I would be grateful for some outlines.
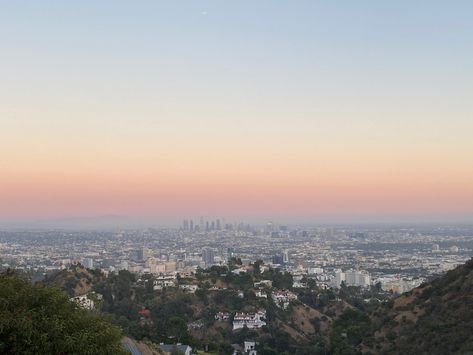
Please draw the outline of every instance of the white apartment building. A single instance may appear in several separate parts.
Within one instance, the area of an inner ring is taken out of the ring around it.
[[[343,272],[339,270],[335,272],[335,276],[331,283],[335,287],[339,287],[343,281],[348,286],[367,287],[371,285],[371,278],[368,272],[364,271],[348,270],[347,272]]]

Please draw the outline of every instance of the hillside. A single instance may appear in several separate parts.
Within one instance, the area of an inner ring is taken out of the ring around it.
[[[192,275],[163,276],[148,274],[139,275],[124,270],[105,276],[97,271],[86,270],[79,264],[52,274],[46,278],[45,283],[58,285],[72,295],[93,291],[102,296],[99,309],[111,316],[116,324],[122,328],[125,334],[137,340],[148,339],[156,344],[182,342],[199,349],[206,349],[224,354],[231,352],[231,344],[239,344],[248,339],[258,342],[262,354],[283,354],[293,352],[298,354],[324,354],[330,351],[350,350],[359,346],[366,334],[372,337],[370,325],[365,322],[362,333],[346,329],[361,319],[365,321],[368,316],[361,317],[355,306],[368,307],[362,300],[371,297],[382,297],[374,288],[367,290],[349,287],[338,293],[333,290],[320,288],[314,283],[308,283],[306,288],[292,288],[293,276],[287,272],[262,266],[261,262],[243,266],[236,260],[231,260],[228,266],[213,266],[207,269],[199,269]],[[233,329],[232,321],[237,313],[252,314],[264,309],[266,325],[255,329]],[[287,290],[294,298],[284,308],[272,299],[273,292],[285,294]],[[216,314],[225,314],[226,319],[216,319]],[[234,273],[236,268],[243,268],[246,272]],[[346,339],[341,336],[344,332],[350,336]]]
[[[376,353],[397,354],[458,354],[473,353],[473,259],[442,276],[441,277],[393,300],[379,308],[373,313],[372,320],[375,331],[374,335],[375,341],[371,351]]]
[[[379,298],[383,294],[376,294],[376,286],[364,291],[358,288],[344,287],[335,294],[333,290],[323,290],[314,285],[304,289],[291,288],[292,276],[279,270],[266,270],[262,272],[255,266],[249,266],[246,273],[234,275],[227,266],[214,266],[205,270],[199,269],[195,275],[180,276],[168,281],[167,286],[162,286],[163,280],[154,275],[138,275],[123,271],[105,277],[80,267],[64,270],[51,276],[48,281],[70,288],[75,294],[79,290],[89,289],[103,295],[102,310],[112,316],[115,322],[123,328],[126,334],[138,340],[148,339],[156,344],[163,342],[180,342],[189,344],[198,349],[207,349],[223,354],[230,352],[230,344],[239,344],[248,339],[257,341],[262,354],[282,354],[286,353],[307,354],[355,354],[359,353],[384,354],[458,354],[473,353],[473,259],[465,264],[437,279],[396,298],[386,297],[380,301],[381,305],[359,302],[367,297]],[[261,309],[266,311],[266,326],[256,329],[232,330],[232,319],[238,312],[251,313]],[[290,302],[287,308],[283,308],[271,299],[271,293],[288,288],[292,290],[297,299]],[[227,319],[215,319],[216,314],[226,314]],[[273,284],[254,287],[264,280]]]
[[[155,343],[168,342],[179,342],[188,344],[200,349],[204,348],[224,354],[231,352],[230,344],[239,344],[248,339],[258,341],[264,353],[270,354],[291,351],[300,354],[314,354],[314,346],[323,353],[329,338],[331,323],[337,318],[350,306],[341,300],[337,300],[333,292],[318,289],[315,285],[311,288],[291,291],[305,301],[292,300],[286,310],[280,307],[271,299],[271,293],[276,290],[291,288],[292,275],[276,270],[268,270],[263,272],[248,266],[248,272],[240,275],[233,274],[226,266],[214,266],[205,270],[198,270],[195,275],[177,278],[165,287],[161,287],[161,282],[157,276],[133,274],[125,271],[110,275],[93,286],[93,290],[103,296],[102,311],[111,314],[127,335],[139,340],[147,338]],[[259,310],[266,310],[266,326],[258,329],[232,329],[232,319],[238,312],[251,313]],[[271,281],[274,286],[262,286],[256,289],[254,284],[263,280]],[[226,314],[226,319],[218,320],[214,317],[219,313]],[[266,297],[256,297],[258,291]],[[190,291],[193,285],[196,291]]]
[[[44,281],[47,285],[55,285],[67,292],[72,297],[86,294],[92,289],[92,285],[97,283],[105,277],[100,271],[87,269],[79,264],[75,264],[66,269],[54,272],[46,277]]]

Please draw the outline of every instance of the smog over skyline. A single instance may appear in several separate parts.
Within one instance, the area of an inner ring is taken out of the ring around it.
[[[286,223],[450,222],[471,222],[473,214],[473,55],[473,3],[466,1],[449,2],[375,1],[334,3],[314,1],[285,2],[281,1],[195,2],[145,1],[139,5],[121,1],[84,1],[67,5],[59,1],[39,2],[4,2],[0,12],[0,98],[0,225],[10,226],[27,222],[33,226],[89,222],[94,225],[178,224],[184,218],[207,216],[256,221],[279,220]]]

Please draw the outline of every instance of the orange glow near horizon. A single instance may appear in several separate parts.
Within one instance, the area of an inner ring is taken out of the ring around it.
[[[0,70],[0,220],[43,217],[113,215],[140,216],[241,215],[316,216],[383,215],[458,215],[473,218],[473,104],[473,69],[469,6],[410,4],[407,12],[400,6],[381,2],[376,6],[347,3],[342,7],[323,2],[308,1],[299,3],[281,2],[271,4],[212,2],[204,17],[198,4],[178,4],[174,2],[122,3],[111,6],[97,2],[60,3],[7,5],[0,14],[0,36],[4,33]]]
[[[405,161],[396,165],[389,159],[363,162],[348,159],[349,155],[337,160],[339,164],[333,164],[328,159],[315,162],[307,156],[302,159],[270,161],[253,156],[253,160],[244,159],[246,155],[240,160],[224,157],[218,161],[213,159],[214,166],[204,165],[204,161],[194,166],[190,160],[179,160],[182,165],[158,159],[154,161],[109,160],[108,164],[102,162],[92,167],[93,160],[74,160],[57,163],[38,160],[30,164],[14,164],[15,169],[5,170],[0,177],[1,193],[0,215],[8,217],[44,217],[105,214],[141,215],[224,214],[274,214],[283,215],[364,214],[373,215],[380,214],[439,213],[462,213],[473,211],[473,173],[463,166],[445,162],[439,165],[418,164],[414,161]]]

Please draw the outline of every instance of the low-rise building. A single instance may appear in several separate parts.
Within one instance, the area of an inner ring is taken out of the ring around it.
[[[161,343],[159,346],[162,352],[167,355],[170,354],[177,349],[177,350],[185,355],[191,355],[192,353],[192,349],[189,345],[177,344],[165,344]]]
[[[230,318],[230,314],[225,312],[219,312],[215,314],[215,320],[221,321],[225,321],[229,319]]]
[[[265,292],[262,290],[256,290],[255,293],[256,297],[261,298],[267,298],[267,296],[266,292]]]
[[[266,310],[261,310],[255,313],[236,313],[233,320],[233,330],[241,329],[245,327],[245,326],[250,329],[255,329],[260,328],[266,325],[266,323],[264,320],[266,317]]]
[[[187,292],[191,293],[195,293],[195,292],[198,288],[198,286],[197,285],[189,284],[191,285],[183,284],[185,285],[180,285],[179,288],[180,288]]]
[[[272,299],[278,308],[287,309],[291,301],[296,300],[297,300],[297,295],[290,291],[286,290],[278,290],[272,292]]]

